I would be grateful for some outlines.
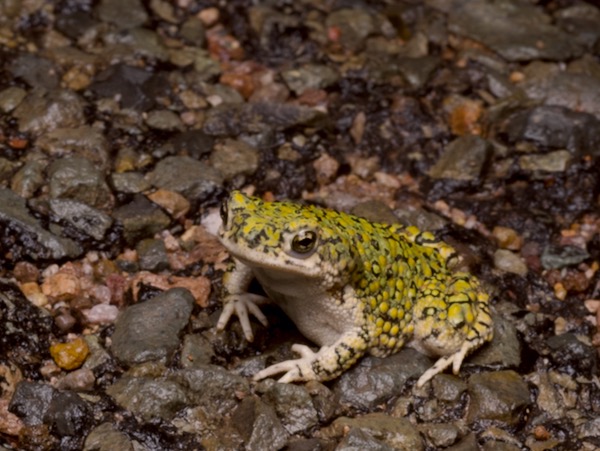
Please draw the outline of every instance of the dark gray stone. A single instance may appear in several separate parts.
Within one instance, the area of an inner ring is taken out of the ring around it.
[[[598,357],[596,349],[592,346],[585,344],[572,333],[567,333],[551,337],[546,342],[549,349],[549,358],[564,371],[568,373],[582,375],[591,379],[597,373],[598,365]]]
[[[44,423],[49,425],[61,436],[74,436],[82,433],[87,430],[89,426],[93,421],[92,409],[90,405],[74,392],[70,391],[62,391],[56,393],[53,397],[48,409],[44,416]]]
[[[214,355],[214,350],[212,344],[203,336],[199,334],[188,334],[184,336],[181,354],[181,367],[192,369],[203,365],[210,364]]]
[[[33,88],[41,88],[47,90],[51,90],[55,89],[59,86],[60,76],[60,68],[51,61],[38,55],[27,53],[23,53],[12,61],[8,68],[13,78],[23,80]]]
[[[99,209],[108,209],[112,204],[113,200],[111,191],[105,181],[102,173],[86,158],[75,156],[71,156],[56,160],[48,167],[49,187],[50,197],[54,199],[60,198],[67,199],[72,199],[86,204]]]
[[[532,141],[538,146],[555,149],[567,149],[575,155],[594,154],[600,152],[600,120],[591,114],[573,111],[568,108],[559,106],[540,106],[517,112],[509,118],[506,128],[507,136],[510,142],[514,143],[523,140]]]
[[[138,260],[141,269],[153,272],[159,272],[169,268],[169,261],[168,256],[164,242],[162,240],[152,239],[143,239],[136,246],[136,250],[138,254]]]
[[[138,172],[125,172],[123,173],[112,173],[110,177],[115,190],[124,193],[141,193],[151,188],[151,184],[147,181],[142,173]]]
[[[310,395],[304,386],[299,386],[291,384],[282,384],[276,383],[271,386],[263,396],[263,400],[274,407],[284,427],[291,435],[305,431],[318,424],[318,416]]]
[[[130,29],[142,25],[148,18],[148,16],[141,1],[139,0],[128,0],[126,3],[121,0],[102,0],[95,9],[101,21],[112,23],[123,29]]]
[[[120,431],[110,423],[102,423],[91,431],[86,438],[83,449],[86,451],[112,451],[116,450],[125,451],[134,451],[134,447],[133,444],[126,434]]]
[[[486,0],[472,0],[463,2],[450,10],[448,21],[449,30],[454,33],[481,42],[510,61],[527,61],[535,59],[556,60],[570,59],[581,54],[584,50],[570,36],[554,26],[549,24],[549,18],[544,14],[542,9],[523,2],[493,2]]]
[[[151,237],[156,233],[166,229],[170,223],[170,217],[165,213],[155,204],[151,202],[145,197],[141,195],[136,195],[133,200],[129,203],[117,208],[113,212],[113,217],[123,225],[125,238],[129,244],[133,244],[144,238]]]
[[[445,151],[429,171],[429,176],[438,179],[449,179],[461,181],[470,181],[477,180],[481,175],[485,164],[491,152],[491,146],[489,142],[479,136],[471,135],[466,135],[460,137],[449,143]]]
[[[84,118],[84,111],[85,103],[83,99],[72,91],[66,90],[53,90],[46,94],[39,91],[35,91],[29,94],[19,105],[13,112],[14,117],[18,119],[19,125],[19,131],[37,134],[53,130],[59,128],[70,128],[82,125]]]
[[[490,366],[502,368],[518,368],[521,364],[521,346],[515,325],[503,317],[495,314],[493,318],[494,336],[492,341],[476,351],[473,355],[468,358],[467,364]]]
[[[338,451],[395,451],[397,448],[392,447],[374,437],[368,432],[364,430],[354,428],[343,438],[335,449]]]
[[[255,397],[251,396],[245,398],[234,412],[232,418],[234,427],[237,429],[244,439],[245,443],[245,449],[249,451],[275,451],[283,448],[286,444],[288,440],[288,434],[281,424],[273,408],[264,403]]]
[[[206,163],[186,156],[172,156],[165,158],[158,163],[153,171],[147,175],[147,180],[153,185],[157,187],[177,192],[181,194],[192,201],[205,199],[222,185],[223,181],[220,175],[215,169]]]
[[[0,189],[0,225],[4,226],[4,235],[14,233],[14,243],[11,251],[13,259],[18,262],[25,255],[35,260],[60,259],[67,257],[75,258],[83,254],[83,250],[75,241],[57,236],[44,229],[34,217],[30,215],[23,198],[6,189]]]
[[[150,421],[158,419],[168,420],[172,419],[175,414],[189,403],[185,388],[172,380],[147,377],[136,377],[124,376],[106,389],[106,393],[112,397],[118,405],[130,411],[141,418],[145,421]]]
[[[468,381],[468,391],[470,398],[467,413],[467,420],[469,424],[484,420],[493,420],[501,422],[510,426],[518,424],[526,414],[531,403],[530,394],[527,383],[515,372],[509,370],[471,375]]]
[[[151,361],[158,361],[167,362],[173,355],[179,345],[179,334],[188,322],[194,303],[194,299],[188,290],[181,288],[174,288],[158,295],[148,301],[130,306],[121,312],[115,324],[115,330],[112,336],[112,344],[111,349],[114,356],[123,363],[130,365]]]
[[[398,353],[386,358],[377,358],[369,356],[362,359],[359,364],[344,373],[334,384],[334,391],[339,398],[339,402],[361,410],[368,410],[373,409],[395,396],[401,395],[407,381],[411,378],[416,378],[423,374],[431,365],[431,361],[422,354],[412,349],[403,349]]]
[[[109,156],[110,146],[102,131],[90,126],[82,126],[75,128],[61,128],[49,131],[36,140],[36,145],[52,156],[63,156],[71,154],[83,157],[94,163],[100,169],[107,169],[109,165]]]
[[[9,412],[14,414],[21,418],[26,425],[41,425],[54,397],[57,392],[54,388],[45,383],[28,381],[20,381],[17,385],[8,407]]]
[[[49,203],[51,212],[55,220],[65,223],[77,230],[99,241],[103,238],[113,222],[112,218],[106,214],[88,205],[75,200],[65,199],[51,199]]]
[[[560,269],[565,267],[577,265],[590,258],[590,254],[584,249],[574,246],[563,246],[561,247],[553,245],[549,245],[544,248],[541,257],[542,266],[546,269]]]

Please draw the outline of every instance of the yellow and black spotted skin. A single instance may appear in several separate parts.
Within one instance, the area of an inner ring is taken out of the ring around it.
[[[419,386],[450,366],[457,374],[466,355],[492,339],[492,324],[487,295],[480,286],[478,279],[467,272],[453,271],[459,258],[451,246],[414,227],[373,223],[365,219],[336,211],[288,202],[266,202],[234,190],[223,204],[221,214],[224,221],[218,235],[233,257],[232,267],[224,276],[224,308],[217,327],[222,330],[234,313],[239,317],[246,338],[251,341],[253,334],[248,317],[250,313],[266,325],[266,319],[257,306],[264,298],[246,292],[253,277],[261,283],[270,300],[278,304],[306,337],[322,347],[315,352],[303,344],[291,347],[301,358],[275,364],[255,374],[256,380],[282,373],[281,382],[316,380],[324,381],[336,378],[367,353],[385,357],[408,344],[439,359],[418,381]]]

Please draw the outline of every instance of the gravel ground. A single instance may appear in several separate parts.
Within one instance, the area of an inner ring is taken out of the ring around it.
[[[3,0],[0,11],[0,450],[431,450],[596,450],[600,448],[600,387],[598,364],[600,307],[600,10],[591,2],[564,0],[287,1],[117,0]],[[420,389],[414,382],[433,361],[410,348],[385,359],[367,357],[337,380],[328,383],[278,384],[271,380],[253,383],[250,376],[270,363],[291,357],[290,344],[306,341],[277,307],[268,307],[269,329],[253,321],[256,340],[248,344],[238,323],[219,333],[214,329],[221,310],[219,293],[228,255],[215,238],[220,200],[234,187],[271,199],[290,198],[351,212],[377,221],[410,223],[436,232],[460,251],[493,295],[495,339],[468,359],[459,375],[442,374]]]

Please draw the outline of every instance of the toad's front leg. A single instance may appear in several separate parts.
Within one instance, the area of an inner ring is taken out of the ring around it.
[[[368,347],[366,339],[368,335],[362,326],[356,328],[343,334],[335,343],[329,346],[323,346],[317,353],[304,345],[296,344],[292,346],[292,350],[300,355],[300,358],[277,363],[260,371],[254,376],[254,380],[260,380],[281,373],[285,373],[278,381],[284,383],[313,380],[324,381],[336,378],[353,365],[358,359],[364,355]]]

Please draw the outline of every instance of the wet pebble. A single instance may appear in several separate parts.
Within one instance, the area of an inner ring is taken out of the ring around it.
[[[566,150],[557,150],[559,151],[550,152],[546,154],[525,155],[520,157],[518,161],[518,165],[522,170],[529,171],[558,172],[563,172],[567,170],[573,158],[571,153]]]
[[[509,2],[505,5],[486,0],[466,1],[460,6],[451,10],[449,16],[449,30],[454,33],[480,42],[498,53],[509,61],[526,61],[534,59],[557,60],[568,59],[581,54],[583,50],[570,36],[554,26],[549,24],[550,20],[541,9],[532,5],[516,2]]]
[[[70,155],[75,155],[83,157],[94,163],[100,169],[107,169],[109,162],[109,144],[102,131],[90,126],[82,126],[75,128],[60,128],[49,131],[39,137],[36,141],[36,145],[43,150],[50,156],[59,157]]]
[[[598,356],[594,347],[579,340],[575,334],[571,333],[565,333],[565,334],[553,336],[546,341],[549,351],[549,356],[552,361],[562,369],[572,374],[578,374],[590,378],[597,373],[598,367]]]
[[[75,156],[71,156],[56,160],[50,164],[47,170],[49,179],[49,188],[51,199],[63,198],[76,200],[95,208],[101,209],[107,209],[112,206],[113,200],[112,192],[106,183],[103,174],[86,158]]]
[[[277,416],[273,408],[266,404],[256,397],[246,397],[239,405],[237,409],[233,412],[232,419],[234,426],[239,432],[243,438],[245,443],[245,449],[252,451],[258,451],[267,450],[274,451],[283,448],[288,439],[288,433],[282,425]]]
[[[294,434],[305,431],[318,424],[318,416],[310,395],[307,391],[305,387],[289,384],[283,384],[275,383],[267,390],[262,398],[265,402],[273,406],[278,415],[281,420],[283,426],[290,434]]]
[[[57,391],[49,385],[41,382],[23,381],[17,384],[16,389],[11,399],[8,410],[21,418],[26,425],[39,425],[43,424],[44,418],[54,396]]]
[[[498,269],[502,271],[513,273],[525,277],[528,271],[526,263],[518,255],[513,252],[509,250],[503,249],[498,249],[494,254],[494,266]]]
[[[442,155],[429,171],[429,176],[438,179],[449,179],[465,181],[477,180],[481,175],[484,165],[490,154],[491,150],[490,144],[484,139],[478,136],[470,135],[466,135],[456,139],[449,144]]]
[[[128,0],[126,3],[118,0],[102,0],[96,8],[96,12],[101,21],[112,23],[123,29],[130,29],[142,25],[147,20],[148,15],[142,4],[139,0]]]
[[[138,259],[141,269],[153,272],[159,272],[169,268],[169,261],[165,245],[162,240],[152,239],[144,239],[137,243],[136,248],[138,255]]]
[[[137,193],[141,193],[150,189],[151,185],[142,173],[138,172],[127,172],[123,173],[113,173],[110,175],[110,179],[116,191],[124,193],[128,193],[132,194]]]
[[[565,246],[561,247],[553,245],[549,245],[544,248],[541,257],[541,263],[545,269],[558,269],[579,264],[589,258],[589,253],[584,249],[574,246]]]
[[[141,239],[152,236],[156,233],[165,230],[169,225],[171,220],[158,206],[151,202],[145,197],[137,194],[132,201],[113,210],[112,217],[122,225],[124,236],[128,243],[134,244]]]
[[[64,199],[51,199],[49,203],[51,213],[54,215],[54,219],[63,224],[67,224],[76,230],[99,241],[104,238],[108,230],[113,225],[113,219],[103,212],[86,204],[76,200]]]
[[[330,67],[325,65],[311,64],[307,64],[295,69],[286,70],[280,73],[289,89],[293,91],[297,96],[302,95],[307,89],[322,89],[327,88],[337,82],[339,78],[337,71]]]
[[[92,409],[89,404],[78,395],[71,391],[59,391],[54,395],[50,404],[44,416],[44,422],[50,426],[60,436],[77,436],[82,437],[86,432],[89,426],[93,421]]]
[[[31,259],[60,259],[66,257],[75,258],[81,255],[83,251],[75,241],[57,236],[43,228],[38,221],[30,213],[26,206],[24,199],[7,189],[0,189],[0,224],[4,225],[7,231],[13,230],[16,235],[11,251],[13,260],[22,260],[22,256],[26,254]],[[23,240],[24,236],[28,239]]]
[[[117,320],[112,338],[111,351],[117,359],[129,365],[154,360],[165,361],[171,358],[179,345],[179,334],[189,320],[194,300],[188,289],[174,288],[158,295],[148,301],[127,307],[121,314]]]
[[[15,109],[23,100],[26,96],[28,92],[23,89],[18,87],[12,86],[0,91],[0,111],[5,113],[9,113]]]
[[[34,91],[28,94],[25,98],[13,112],[14,117],[18,120],[20,132],[30,132],[35,134],[49,131],[64,127],[68,128],[80,126],[84,119],[84,111],[85,103],[83,99],[72,91],[64,90],[54,90],[44,94],[38,91]]]
[[[145,121],[148,126],[154,129],[165,131],[173,131],[177,130],[181,131],[184,127],[182,122],[178,115],[171,111],[167,110],[156,110],[148,112],[146,118],[145,116]]]
[[[326,436],[343,436],[354,430],[359,430],[366,434],[372,438],[377,437],[377,441],[391,447],[391,449],[408,449],[416,451],[424,450],[425,446],[419,432],[411,423],[408,419],[391,417],[386,414],[377,412],[354,418],[341,417],[335,420],[326,430],[321,432]],[[365,449],[374,449],[369,447]],[[343,449],[351,449],[347,447]]]
[[[147,180],[156,187],[176,192],[183,195],[189,200],[203,200],[221,186],[222,182],[222,178],[216,169],[204,162],[189,157],[181,156],[172,156],[163,159],[156,165],[155,169],[147,175]]]
[[[591,114],[575,111],[565,107],[549,105],[551,106],[540,106],[519,111],[510,117],[506,126],[506,132],[510,142],[518,142],[524,140],[531,141],[542,147],[550,148],[567,149],[575,155],[581,155],[596,152],[600,141],[600,120]]]
[[[403,349],[398,353],[383,359],[368,356],[361,360],[358,365],[347,371],[334,383],[334,391],[339,398],[340,403],[351,406],[360,410],[371,410],[386,400],[399,395],[403,390],[409,378],[418,377],[431,366],[431,362],[423,355],[412,349]]]
[[[514,371],[508,370],[488,373],[473,374],[468,381],[468,390],[470,401],[467,412],[467,422],[472,423],[483,420],[495,420],[508,425],[514,425],[523,419],[530,404],[530,393],[526,382]]]
[[[135,414],[148,423],[157,418],[165,420],[172,419],[177,412],[190,402],[184,387],[172,380],[161,378],[123,376],[105,390],[111,396],[117,404]]]
[[[83,447],[84,451],[111,451],[115,450],[134,451],[134,444],[124,432],[122,432],[110,423],[103,423],[91,430],[91,431],[87,436]]]
[[[239,175],[251,175],[257,170],[259,161],[259,153],[257,149],[241,140],[226,139],[221,143],[216,144],[210,156],[210,162],[213,167],[218,170],[226,181],[230,180]]]
[[[50,353],[56,364],[61,368],[67,370],[71,370],[79,368],[85,361],[90,352],[86,342],[83,338],[78,338],[66,343],[59,343],[55,344],[50,347]]]

